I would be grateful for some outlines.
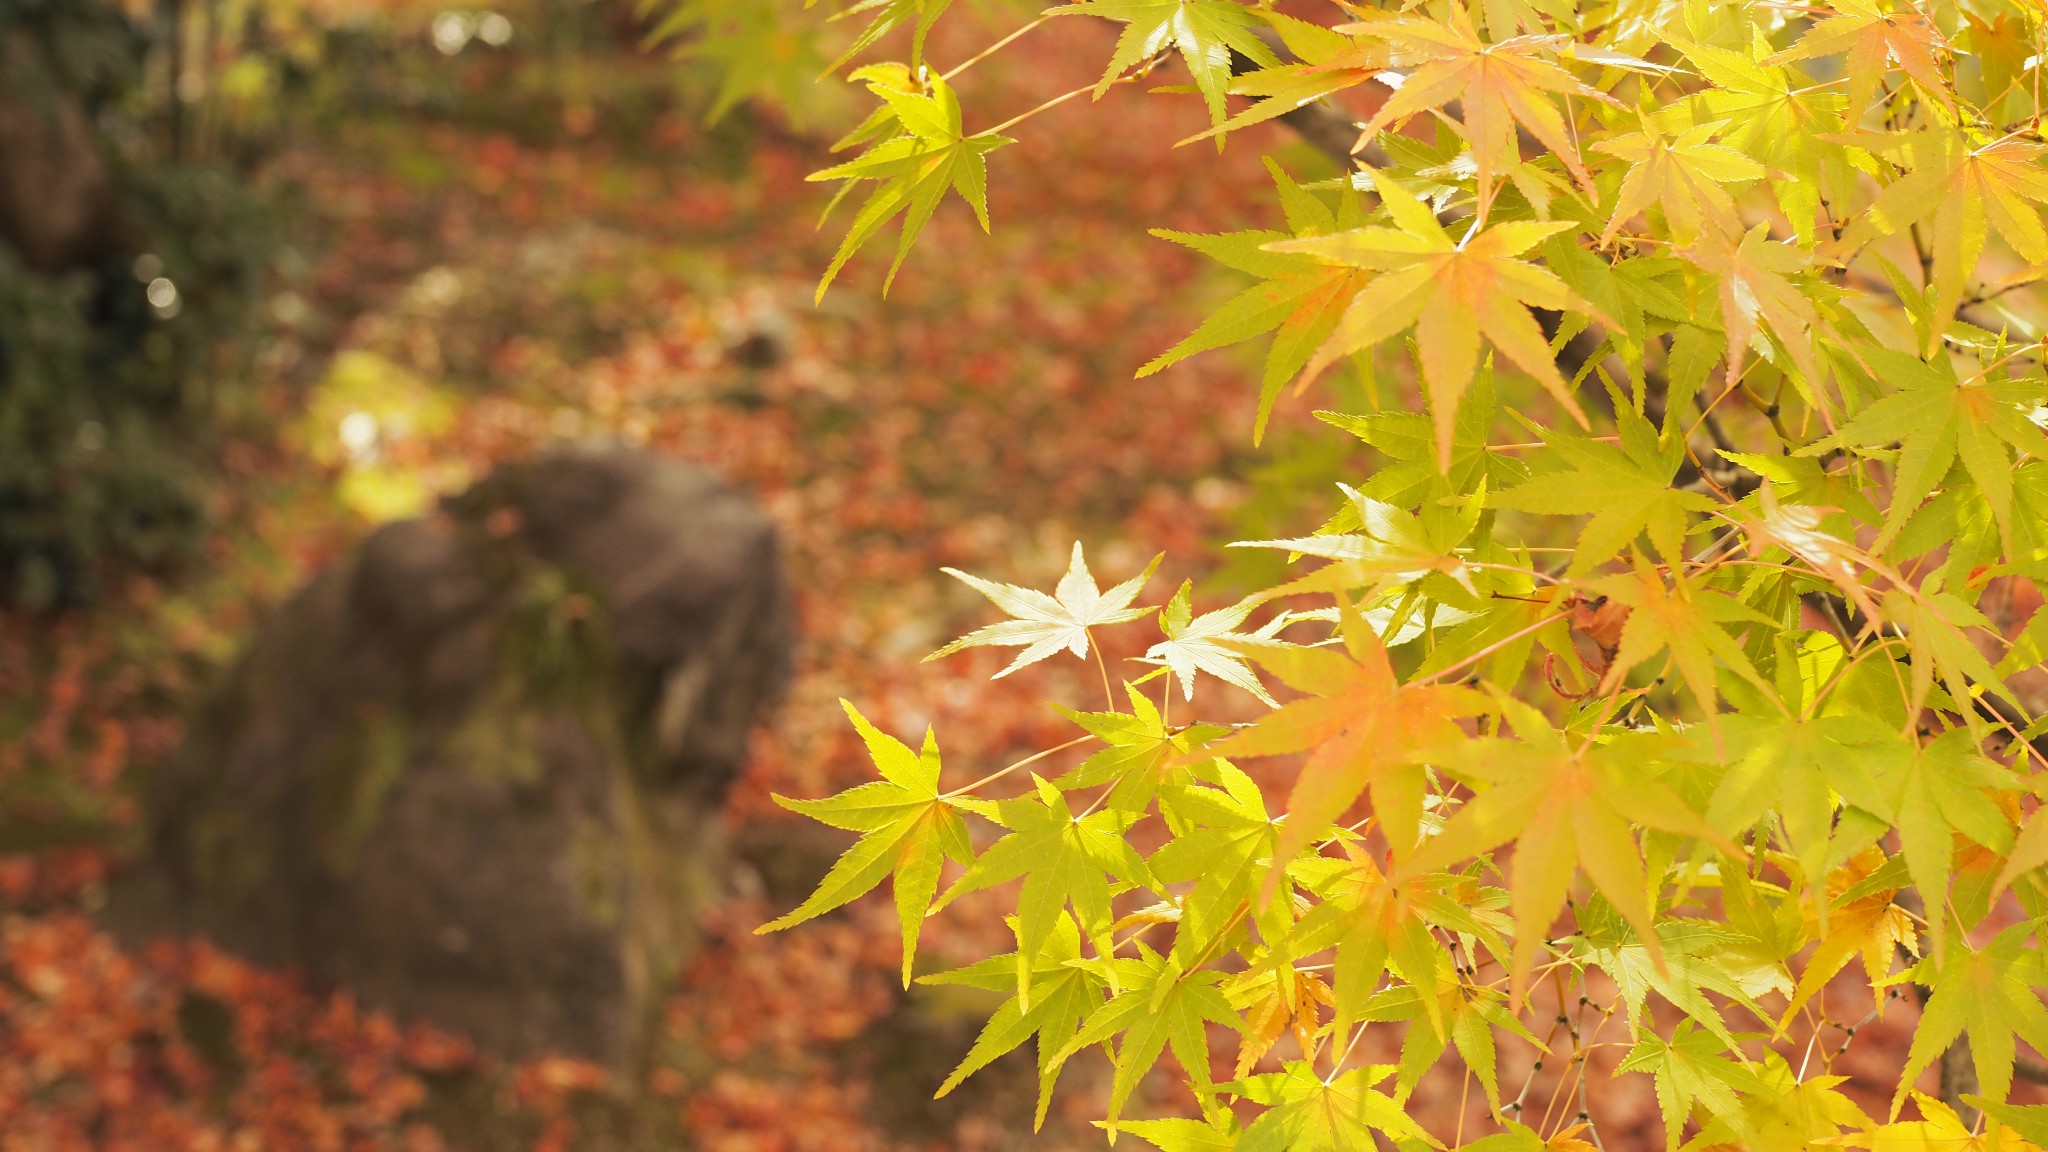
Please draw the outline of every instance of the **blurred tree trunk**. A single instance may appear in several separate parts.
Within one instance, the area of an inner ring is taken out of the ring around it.
[[[110,175],[85,106],[79,96],[57,81],[41,47],[25,34],[14,31],[0,45],[0,113],[0,236],[13,245],[30,266],[49,273],[87,264],[119,248],[123,230],[117,219]]]

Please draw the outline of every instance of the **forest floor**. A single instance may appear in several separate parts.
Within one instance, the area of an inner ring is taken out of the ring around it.
[[[8,623],[0,643],[0,950],[0,1150],[428,1150],[451,1146],[435,1117],[436,1092],[477,1059],[460,1040],[395,1022],[188,942],[124,952],[91,919],[122,850],[67,834],[74,823],[133,829],[137,773],[177,744],[178,720],[267,608],[370,528],[556,437],[611,435],[701,464],[758,493],[782,528],[801,605],[800,676],[727,807],[741,864],[668,1013],[667,1055],[650,1076],[647,1097],[694,1146],[724,1151],[1022,1147],[1030,1136],[1031,1067],[998,1065],[981,1085],[932,1104],[929,1093],[968,1046],[979,1021],[947,999],[900,992],[894,909],[875,899],[781,936],[754,937],[753,927],[793,904],[841,845],[782,814],[769,794],[820,795],[866,778],[870,768],[833,701],[844,696],[898,735],[936,726],[948,769],[966,780],[1067,736],[1046,700],[1091,704],[1095,682],[1052,664],[991,683],[1006,654],[972,653],[927,666],[924,655],[989,618],[984,603],[939,567],[1048,586],[1080,538],[1099,578],[1120,581],[1163,551],[1157,601],[1233,534],[1294,534],[1314,527],[1327,499],[1272,503],[1252,495],[1284,444],[1306,445],[1307,404],[1286,406],[1264,451],[1249,443],[1256,374],[1247,360],[1212,353],[1140,382],[1132,371],[1180,337],[1227,283],[1146,227],[1215,231],[1265,224],[1270,198],[1260,152],[1311,163],[1282,131],[1246,133],[1228,155],[1170,145],[1202,125],[1195,102],[1123,90],[1043,116],[991,165],[992,237],[955,204],[942,211],[885,301],[876,259],[862,258],[817,308],[811,293],[839,233],[813,228],[825,196],[802,177],[828,160],[813,138],[766,123],[709,127],[670,101],[631,119],[579,102],[539,127],[385,109],[333,121],[283,154],[275,177],[299,202],[292,243],[302,258],[270,303],[276,326],[256,358],[263,434],[231,446],[212,570],[174,585],[137,584],[99,611],[55,624]],[[1017,110],[1081,82],[1109,47],[1100,30],[1054,26],[963,79],[971,104]],[[619,1087],[570,1060],[483,1073],[529,1147],[581,1148],[579,1100]],[[1006,950],[992,901],[987,914],[933,921],[919,969],[932,972]],[[1035,1147],[1099,1147],[1100,1101],[1082,1071]],[[583,64],[616,85],[662,90],[667,66],[619,50]],[[1335,437],[1316,437],[1291,481],[1364,470]],[[376,419],[375,451],[342,442],[339,420],[357,412]],[[964,59],[978,44],[941,38],[934,56]],[[487,90],[495,76],[481,66],[457,84]],[[1233,592],[1228,574],[1203,586],[1219,602]],[[1502,1053],[1509,1076],[1534,1054]],[[196,1034],[223,1032],[225,1057]]]

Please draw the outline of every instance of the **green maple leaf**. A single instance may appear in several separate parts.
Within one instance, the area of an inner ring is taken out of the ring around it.
[[[826,70],[826,59],[819,47],[819,29],[809,22],[793,20],[773,5],[734,0],[642,0],[637,6],[644,15],[661,6],[669,10],[645,35],[646,45],[673,44],[672,54],[676,59],[707,62],[719,81],[705,120],[713,125],[741,103],[756,95],[772,97],[783,109],[800,112],[819,75]]]
[[[1511,221],[1454,241],[1426,206],[1387,174],[1374,172],[1373,179],[1396,228],[1377,226],[1267,244],[1268,251],[1309,255],[1336,266],[1363,268],[1380,273],[1351,301],[1332,334],[1310,361],[1305,374],[1311,378],[1335,361],[1413,327],[1437,435],[1439,470],[1448,469],[1458,406],[1479,367],[1481,336],[1517,367],[1537,380],[1584,427],[1587,418],[1557,369],[1553,353],[1529,306],[1606,318],[1553,273],[1519,257],[1549,237],[1578,227],[1570,222]]]
[[[1242,1022],[1218,986],[1224,974],[1213,970],[1185,971],[1173,957],[1156,953],[1138,941],[1139,961],[1124,962],[1123,991],[1095,1011],[1056,1057],[1061,1062],[1082,1049],[1122,1035],[1117,1051],[1107,1121],[1114,1128],[1123,1108],[1141,1078],[1156,1065],[1169,1046],[1198,1096],[1206,1100],[1214,1090],[1205,1025],[1214,1023],[1241,1030]]]
[[[1654,1034],[1642,1036],[1618,1066],[1616,1072],[1645,1072],[1652,1075],[1665,1124],[1667,1147],[1677,1147],[1679,1132],[1695,1107],[1703,1107],[1711,1118],[1726,1125],[1737,1125],[1737,1134],[1748,1140],[1740,1094],[1764,1093],[1768,1087],[1748,1065],[1722,1055],[1727,1049],[1723,1042],[1688,1021],[1680,1021],[1668,1039]]]
[[[2019,1106],[1975,1096],[1963,1096],[1963,1101],[1981,1110],[2025,1139],[2038,1144],[2048,1143],[2048,1105]]]
[[[1256,783],[1225,762],[1225,789],[1186,790],[1175,797],[1175,811],[1190,815],[1198,804],[1203,827],[1186,830],[1161,848],[1146,862],[1153,878],[1162,883],[1194,882],[1194,888],[1180,899],[1180,916],[1172,957],[1189,968],[1206,960],[1217,941],[1231,930],[1257,894],[1272,863],[1280,824],[1268,814]]]
[[[896,86],[894,71],[861,69],[852,78],[872,80],[869,90],[882,99],[903,131],[873,145],[857,159],[808,175],[810,181],[846,181],[833,204],[863,181],[881,183],[864,202],[822,277],[815,296],[821,300],[838,273],[862,246],[898,215],[904,216],[899,244],[884,283],[885,296],[912,245],[950,188],[971,206],[984,231],[990,227],[986,199],[986,155],[1014,141],[991,133],[965,135],[960,101],[943,79],[932,78],[929,95]]]
[[[1141,813],[1147,810],[1162,787],[1186,786],[1193,777],[1182,756],[1228,730],[1212,725],[1199,725],[1176,730],[1167,726],[1157,707],[1133,685],[1125,684],[1132,712],[1082,713],[1055,706],[1057,710],[1108,745],[1054,782],[1065,792],[1113,785],[1105,804],[1109,810]]]
[[[1236,1152],[1344,1152],[1380,1147],[1375,1133],[1436,1148],[1445,1147],[1404,1111],[1394,1098],[1372,1088],[1396,1070],[1392,1066],[1376,1065],[1349,1070],[1326,1080],[1308,1062],[1289,1062],[1282,1072],[1257,1075],[1234,1083],[1229,1087],[1237,1094],[1267,1108],[1244,1132],[1236,1145]]]
[[[1762,1091],[1747,1091],[1738,1097],[1739,1113],[1731,1118],[1711,1117],[1687,1148],[1711,1148],[1747,1140],[1750,1147],[1776,1149],[1826,1147],[1838,1138],[1843,1128],[1863,1128],[1871,1124],[1866,1113],[1838,1089],[1850,1079],[1844,1076],[1818,1075],[1796,1081],[1791,1070],[1777,1053],[1766,1051],[1761,1065],[1749,1070],[1761,1084]]]
[[[1661,964],[1649,947],[1615,916],[1613,909],[1595,900],[1580,907],[1583,934],[1574,942],[1572,955],[1608,974],[1627,1008],[1629,1022],[1641,1032],[1652,1028],[1648,997],[1653,992],[1732,1051],[1741,1041],[1731,1029],[1710,992],[1738,1005],[1761,1022],[1772,1019],[1750,990],[1762,982],[1746,983],[1740,970],[1754,940],[1723,924],[1676,918],[1659,922],[1657,936]],[[1765,990],[1782,992],[1788,983],[1779,965]]]
[[[1885,745],[1904,752],[1902,738],[1859,712],[1848,716],[1811,716],[1790,714],[1724,717],[1721,722],[1728,741],[1729,764],[1705,813],[1708,822],[1732,837],[1753,826],[1768,812],[1776,814],[1776,833],[1809,879],[1826,874],[1834,824],[1836,787],[1830,777],[1840,775],[1840,766],[1855,758],[1880,756]],[[1826,887],[1816,884],[1811,887],[1822,929],[1826,926]]]
[[[1037,955],[1029,961],[1029,997],[1014,994],[1019,955],[1006,953],[959,970],[920,978],[920,983],[966,985],[999,992],[1008,990],[1014,993],[996,1009],[967,1054],[937,1090],[935,1099],[946,1096],[969,1076],[1035,1036],[1040,1083],[1035,1122],[1041,1127],[1063,1064],[1053,1059],[1076,1034],[1083,1019],[1103,1003],[1106,985],[1098,974],[1078,962],[1080,935],[1071,918],[1061,914]]]
[[[923,62],[923,48],[930,30],[951,4],[953,0],[859,0],[832,16],[835,21],[873,12],[874,16],[868,25],[825,71],[834,72],[899,26],[909,21],[914,25],[910,60],[913,65]]]
[[[1447,478],[1452,490],[1459,493],[1508,488],[1528,479],[1531,470],[1515,453],[1493,450],[1487,441],[1496,410],[1492,360],[1488,357],[1461,402],[1454,428],[1449,466],[1439,474],[1433,432],[1428,415],[1390,410],[1360,415],[1318,410],[1315,418],[1354,435],[1389,459],[1356,488],[1362,497],[1404,508],[1413,508],[1430,495],[1440,478]],[[1348,532],[1359,527],[1355,506],[1344,509],[1324,530]]]
[[[1144,864],[1124,836],[1136,814],[1106,810],[1076,817],[1059,789],[1035,776],[1033,795],[995,803],[992,816],[1011,832],[984,851],[936,905],[942,909],[964,894],[1025,877],[1018,901],[1016,980],[1021,1007],[1031,1007],[1031,959],[1042,950],[1068,905],[1100,956],[1110,955],[1112,921],[1110,876],[1134,885],[1150,880]]]
[[[1253,104],[1228,120],[1178,142],[1182,145],[1206,138],[1216,137],[1277,118],[1366,82],[1388,69],[1393,53],[1385,44],[1362,44],[1324,27],[1270,11],[1263,14],[1302,63],[1288,63],[1245,71],[1232,79],[1230,93],[1253,98]]]
[[[1228,114],[1225,101],[1232,79],[1231,54],[1238,53],[1265,67],[1276,66],[1280,61],[1253,29],[1261,22],[1257,14],[1233,0],[1091,0],[1048,9],[1049,15],[1088,15],[1126,24],[1094,94],[1098,99],[1129,69],[1170,49],[1177,51],[1208,106],[1212,124],[1222,124]]]
[[[1203,1121],[1183,1117],[1141,1121],[1122,1121],[1114,1124],[1098,1121],[1097,1126],[1104,1128],[1112,1138],[1121,1132],[1134,1135],[1164,1152],[1230,1152],[1236,1145],[1238,1133],[1233,1128],[1219,1128]]]
[[[1269,157],[1265,161],[1277,185],[1290,232],[1259,230],[1204,236],[1156,228],[1151,234],[1193,249],[1231,268],[1257,276],[1260,282],[1240,292],[1205,318],[1195,331],[1138,370],[1141,379],[1195,354],[1275,333],[1264,364],[1253,442],[1260,443],[1283,384],[1294,377],[1331,332],[1348,304],[1369,277],[1357,268],[1334,267],[1310,257],[1267,251],[1265,245],[1288,239],[1330,234],[1340,228],[1340,216],[1294,181]],[[1347,197],[1345,207],[1355,214],[1355,202]]]
[[[1881,759],[1869,754],[1838,765],[1829,777],[1848,802],[1895,825],[1911,881],[1932,909],[1947,900],[1958,833],[2002,856],[2010,853],[2013,843],[2013,826],[1985,790],[2015,790],[2020,782],[2011,772],[1984,756],[1967,730],[1952,730],[1905,754]],[[1949,916],[1932,916],[1936,956],[1942,953]]]
[[[1973,606],[1952,592],[1922,592],[1913,596],[1900,589],[1890,589],[1881,600],[1884,617],[1906,629],[1912,669],[1910,702],[1916,709],[1926,701],[1933,680],[1939,675],[1954,701],[1970,700],[1978,687],[2012,699],[2014,695],[1964,629],[1977,628],[1996,635],[1996,626]]]
[[[984,627],[933,652],[926,660],[935,660],[973,646],[1012,646],[1026,649],[994,677],[1001,678],[1065,649],[1077,657],[1087,656],[1090,628],[1132,621],[1149,613],[1152,609],[1129,607],[1161,561],[1159,556],[1139,575],[1104,592],[1100,591],[1085,562],[1081,543],[1074,543],[1069,569],[1050,596],[1032,589],[994,582],[951,568],[941,569],[983,594],[1015,619]]]
[[[1817,456],[1841,447],[1869,450],[1899,444],[1890,506],[1873,551],[1881,551],[1896,537],[1914,511],[1939,486],[1958,459],[1993,510],[2009,549],[2012,537],[2014,451],[2040,458],[2048,447],[2048,437],[2026,415],[2048,392],[2048,383],[2037,378],[1997,379],[1985,370],[1961,380],[1952,356],[1943,350],[1931,363],[1882,348],[1863,346],[1856,350],[1881,377],[1899,389],[1867,406],[1836,434],[1799,450],[1799,456]]]
[[[1551,515],[1592,515],[1578,538],[1568,575],[1581,575],[1623,552],[1637,536],[1646,533],[1658,554],[1670,565],[1682,564],[1688,514],[1717,507],[1712,497],[1675,488],[1671,484],[1684,457],[1684,443],[1674,435],[1655,443],[1646,436],[1624,437],[1620,447],[1561,431],[1542,429],[1543,440],[1570,469],[1539,473],[1520,486],[1494,494],[1488,502],[1494,506]],[[1641,425],[1641,420],[1624,410],[1623,422]]]
[[[1272,596],[1290,596],[1313,592],[1337,594],[1361,587],[1379,588],[1418,581],[1432,573],[1444,573],[1469,592],[1476,591],[1464,559],[1454,553],[1476,530],[1483,506],[1483,489],[1456,512],[1446,515],[1441,504],[1426,508],[1420,517],[1400,507],[1373,499],[1343,484],[1338,485],[1349,501],[1349,515],[1336,518],[1314,536],[1232,543],[1232,547],[1283,548],[1295,556],[1313,556],[1335,562],[1271,591]]]
[[[1405,1101],[1427,1071],[1453,1046],[1474,1078],[1478,1080],[1493,1115],[1501,1111],[1495,1029],[1514,1035],[1546,1055],[1550,1048],[1504,1008],[1505,995],[1496,988],[1467,983],[1446,964],[1429,975],[1426,983],[1393,986],[1367,998],[1359,1019],[1368,1022],[1425,1019],[1426,1027],[1410,1027],[1404,1036],[1397,1073],[1397,1100]]]
[[[1952,951],[1946,958],[1928,956],[1914,970],[1914,980],[1932,989],[1915,1033],[1890,1111],[1894,1120],[1917,1075],[1943,1054],[1959,1036],[1966,1032],[1981,1094],[1988,1099],[2003,1102],[2010,1088],[2015,1057],[2014,1036],[2022,1037],[2038,1052],[2048,1052],[2048,1016],[2035,989],[2048,981],[2040,950],[2028,947],[2027,940],[2039,925],[2029,922],[2008,927],[1981,951]]]
[[[863,784],[824,800],[794,800],[775,794],[776,804],[836,828],[860,832],[864,835],[839,858],[811,896],[791,912],[756,929],[761,934],[792,927],[852,901],[877,886],[883,877],[894,874],[893,888],[902,931],[904,985],[909,986],[920,926],[932,902],[944,859],[965,863],[974,859],[968,833],[955,801],[937,792],[941,764],[934,736],[928,729],[922,751],[914,754],[908,746],[873,727],[847,700],[840,703],[864,741],[883,780]]]

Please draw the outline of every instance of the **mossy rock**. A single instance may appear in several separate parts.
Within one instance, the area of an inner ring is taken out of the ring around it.
[[[151,847],[144,865],[116,894],[113,922],[129,936],[198,932],[259,961],[298,967],[318,982],[349,988],[366,1003],[450,1028],[509,1058],[548,1050],[581,1054],[625,1070],[640,1059],[667,983],[693,949],[692,926],[719,854],[719,800],[743,761],[748,734],[785,685],[792,641],[790,608],[772,527],[751,499],[696,470],[618,446],[578,446],[501,468],[431,518],[387,524],[266,620],[219,692],[194,720],[186,746],[155,781]]]

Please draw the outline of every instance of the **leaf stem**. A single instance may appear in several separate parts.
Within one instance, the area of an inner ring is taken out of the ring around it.
[[[951,70],[942,74],[941,80],[950,81],[971,68],[1050,20],[1051,14],[1042,14],[989,46]]]
[[[1095,738],[1092,734],[1078,737],[1015,762],[972,783],[943,794],[942,799],[956,797],[973,792],[1035,762]]]

